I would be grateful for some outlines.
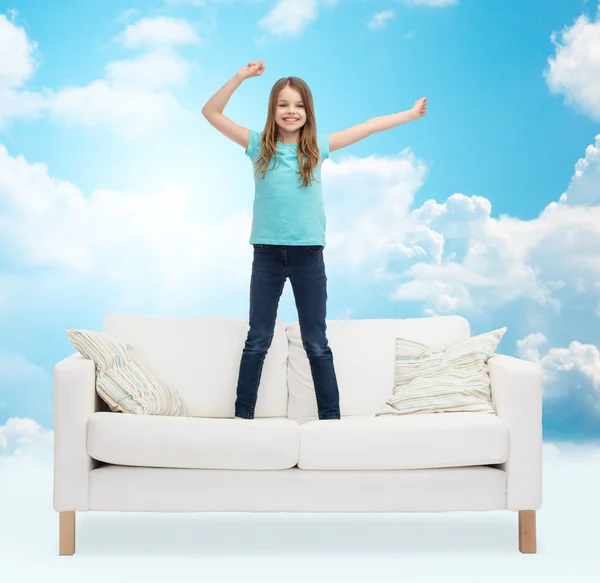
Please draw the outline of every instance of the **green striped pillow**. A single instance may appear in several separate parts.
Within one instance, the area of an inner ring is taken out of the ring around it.
[[[180,399],[179,394],[170,388],[156,376],[149,366],[131,345],[122,342],[110,334],[86,330],[78,330],[66,329],[69,339],[82,356],[94,361],[96,369],[96,391],[114,412],[148,415],[189,416],[189,412]]]
[[[427,346],[418,342],[396,337],[396,351],[395,380],[392,394],[377,415],[388,413],[402,414],[456,412],[479,412],[495,414],[492,404],[487,360],[495,351],[507,328],[503,327],[499,329],[473,337],[452,345]]]

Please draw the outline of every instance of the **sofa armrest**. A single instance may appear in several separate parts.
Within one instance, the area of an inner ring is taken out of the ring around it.
[[[60,512],[69,511],[88,510],[88,495],[89,471],[97,466],[97,462],[87,454],[87,428],[88,420],[99,407],[95,384],[95,363],[76,352],[54,365],[54,482],[53,503],[54,509]]]
[[[535,510],[540,508],[542,496],[542,373],[537,364],[511,356],[495,353],[488,361],[492,403],[497,414],[508,426],[510,434],[510,449],[507,461],[496,466],[506,471],[507,489],[507,510]]]

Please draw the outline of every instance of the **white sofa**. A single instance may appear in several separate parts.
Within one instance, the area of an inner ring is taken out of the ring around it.
[[[327,321],[327,335],[332,349],[340,393],[341,420],[319,420],[309,363],[302,345],[298,323],[287,325],[277,318],[273,341],[265,359],[254,420],[234,419],[235,392],[241,354],[248,330],[248,319],[216,317],[170,318],[112,314],[105,319],[104,330],[133,345],[162,379],[179,392],[192,417],[137,415],[111,412],[95,391],[95,364],[76,352],[54,366],[54,509],[59,512],[59,554],[73,555],[75,547],[75,518],[78,511],[149,511],[172,512],[229,511],[272,512],[428,512],[506,510],[519,511],[519,550],[524,553],[536,553],[535,511],[541,507],[542,463],[542,378],[537,364],[497,353],[488,360],[493,405],[498,415],[479,413],[449,413],[375,416],[393,389],[396,336],[433,344],[458,341],[470,337],[469,322],[459,315],[422,318]]]

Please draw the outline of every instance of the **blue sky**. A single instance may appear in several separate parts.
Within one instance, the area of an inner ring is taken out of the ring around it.
[[[424,119],[373,135],[332,155],[322,168],[328,227],[326,257],[329,289],[328,318],[396,318],[458,313],[470,320],[472,335],[508,326],[498,351],[539,362],[545,374],[544,433],[547,440],[597,441],[600,436],[600,263],[600,182],[598,64],[600,29],[597,2],[577,0],[487,0],[311,0],[296,7],[288,1],[195,0],[60,2],[0,1],[0,327],[0,429],[11,416],[31,420],[52,429],[52,365],[74,351],[64,332],[66,327],[100,329],[107,313],[124,312],[182,316],[215,315],[246,317],[251,259],[250,230],[253,188],[251,168],[241,148],[217,132],[199,113],[206,100],[249,60],[265,59],[266,74],[242,83],[224,112],[242,126],[262,130],[270,88],[280,76],[302,76],[314,94],[318,133],[331,133],[373,117],[409,109],[417,98],[428,96],[428,113]],[[278,316],[289,323],[297,319],[292,292],[287,283]]]

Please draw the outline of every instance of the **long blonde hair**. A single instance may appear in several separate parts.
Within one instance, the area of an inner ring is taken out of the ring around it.
[[[300,131],[297,153],[300,171],[298,173],[302,180],[301,187],[307,187],[313,180],[318,182],[313,175],[313,171],[318,164],[320,155],[317,143],[316,122],[315,118],[312,94],[308,86],[301,78],[291,76],[279,79],[273,86],[270,93],[267,118],[260,142],[259,156],[254,163],[256,176],[260,171],[264,177],[272,157],[276,158],[276,145],[278,128],[275,119],[275,114],[279,92],[286,86],[290,87],[298,92],[304,105],[306,120]]]

